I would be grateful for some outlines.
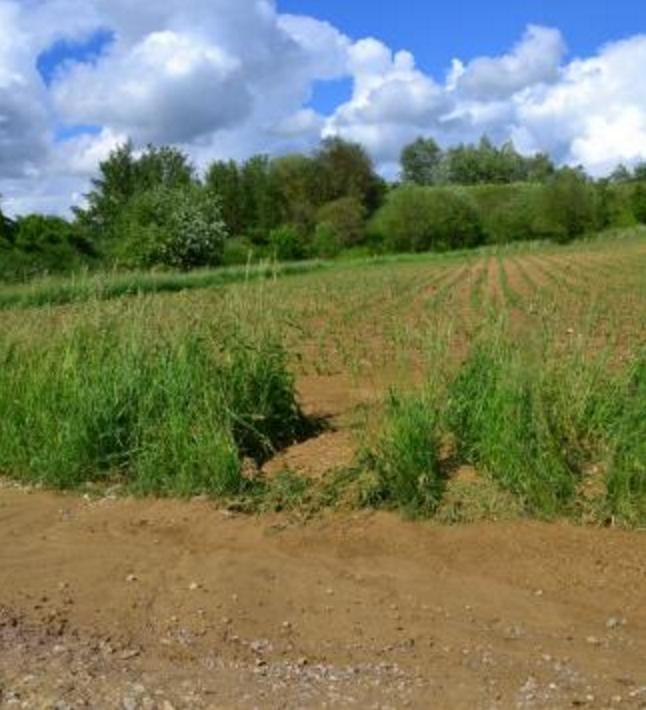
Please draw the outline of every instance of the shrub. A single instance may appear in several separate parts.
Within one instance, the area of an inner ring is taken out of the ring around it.
[[[600,182],[597,186],[600,216],[599,217],[600,227],[604,228],[613,227],[618,228],[633,227],[637,222],[634,206],[632,202],[632,194],[629,185],[616,184],[604,182]]]
[[[226,240],[225,242],[222,260],[223,266],[232,266],[248,264],[254,257],[258,255],[260,248],[256,246],[247,237],[234,237]]]
[[[182,188],[158,187],[133,197],[124,211],[120,225],[125,234],[125,240],[118,253],[129,264],[150,266],[159,265],[186,270],[201,267],[221,265],[227,231],[221,216],[218,198],[199,187],[190,185]]]
[[[537,214],[537,232],[558,242],[568,242],[600,227],[599,201],[594,186],[576,170],[563,169],[544,186]]]
[[[350,247],[362,244],[365,239],[367,210],[357,197],[345,197],[323,205],[317,215],[317,225],[325,224],[335,231],[337,237],[344,247]]]
[[[336,258],[341,252],[343,247],[341,239],[338,234],[337,229],[331,224],[325,222],[318,224],[315,232],[311,250],[313,256],[328,259]]]
[[[632,209],[634,216],[638,223],[642,224],[646,224],[646,185],[640,182],[635,185],[632,195]]]
[[[388,248],[394,251],[413,251],[417,252],[472,247],[482,242],[482,230],[480,218],[475,203],[465,192],[447,188],[431,188],[407,185],[394,190],[387,199],[386,203],[377,214],[370,229],[381,238]]]
[[[269,246],[275,258],[281,261],[301,260],[307,257],[308,250],[307,243],[299,229],[293,225],[285,224],[271,231],[269,238]]]
[[[477,203],[488,242],[501,244],[537,238],[536,219],[539,198],[542,187],[538,185],[522,184],[512,185],[485,185],[475,186],[469,189],[469,193]]]
[[[2,255],[0,262],[0,278],[11,280],[29,277],[47,273],[64,273],[93,264],[97,256],[92,243],[84,237],[76,226],[59,217],[32,214],[18,218],[11,226],[10,231],[5,232],[5,238],[0,237],[0,251]]]

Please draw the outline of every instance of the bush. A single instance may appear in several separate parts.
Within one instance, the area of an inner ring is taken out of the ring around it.
[[[642,224],[646,224],[646,185],[643,183],[637,183],[633,189],[632,198],[632,209],[634,216],[638,223]]]
[[[593,184],[576,170],[563,169],[545,185],[537,211],[537,231],[544,236],[559,242],[567,242],[598,229],[601,225],[598,197]]]
[[[465,248],[479,245],[482,240],[482,226],[476,205],[465,192],[447,188],[432,188],[407,185],[396,189],[388,197],[386,203],[377,214],[371,226],[371,231],[380,237],[388,248],[394,251],[411,251],[418,252]]]
[[[180,188],[158,187],[134,196],[126,207],[120,224],[125,234],[125,240],[118,254],[128,263],[135,265],[153,266],[158,265],[187,270],[195,268],[221,265],[227,231],[221,217],[220,206],[217,198],[201,188],[193,185]]]
[[[538,206],[538,202],[542,187],[536,184],[513,184],[511,185],[479,185],[468,188],[468,193],[476,202],[482,222],[487,242],[500,244],[533,239],[538,236],[535,223]]]
[[[343,248],[342,242],[334,225],[325,222],[317,225],[312,245],[311,251],[313,256],[326,259],[332,259],[338,257]]]
[[[292,261],[304,259],[308,256],[308,245],[301,232],[296,226],[287,224],[279,227],[271,231],[269,238],[269,246],[273,255],[277,260],[284,261]]]
[[[233,237],[226,240],[223,253],[222,264],[225,266],[234,266],[247,264],[255,258],[258,254],[260,249],[256,246],[247,237]]]
[[[605,182],[598,183],[597,187],[599,206],[599,220],[601,228],[623,228],[636,226],[637,221],[633,208],[632,195],[629,185],[616,184]]]
[[[317,225],[326,224],[335,231],[337,237],[344,247],[350,247],[362,244],[365,239],[367,210],[356,197],[345,197],[326,204],[319,211],[317,215]]]
[[[0,278],[10,279],[30,277],[47,273],[63,273],[91,265],[97,257],[92,243],[84,237],[76,226],[59,217],[32,214],[18,218],[9,231],[5,232],[5,237],[0,239],[0,250],[2,257],[0,264]]]

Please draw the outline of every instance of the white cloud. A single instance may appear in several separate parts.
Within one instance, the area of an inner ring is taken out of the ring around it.
[[[484,132],[500,142],[512,137],[523,151],[548,150],[560,161],[583,164],[597,174],[610,169],[619,161],[631,162],[646,157],[646,87],[640,73],[646,62],[646,37],[639,36],[601,48],[595,56],[565,62],[565,41],[558,30],[532,26],[508,53],[464,62],[455,60],[445,82],[438,82],[419,68],[409,51],[395,52],[375,38],[349,38],[331,25],[308,16],[280,15],[273,0],[59,0],[0,0],[0,188],[10,209],[63,209],[85,192],[88,178],[117,142],[131,136],[139,145],[148,141],[178,144],[201,166],[216,157],[244,158],[256,152],[276,153],[312,147],[322,135],[338,134],[364,143],[386,173],[393,174],[401,147],[420,135],[431,135],[444,144],[475,140]],[[36,58],[57,40],[84,41],[100,28],[114,33],[114,42],[93,62],[69,62],[59,67],[51,86],[46,86],[36,70]],[[352,80],[352,97],[325,117],[309,106],[317,81]],[[100,132],[56,141],[58,126],[99,125]]]
[[[202,42],[198,39],[166,30],[152,33],[132,47],[123,48],[118,44],[100,61],[93,65],[79,63],[69,68],[54,84],[53,97],[60,116],[68,122],[108,126],[128,134],[138,143],[184,143],[246,119],[253,99],[244,80],[240,61],[219,48]]]
[[[519,91],[536,84],[556,81],[559,75],[559,70],[566,51],[565,43],[559,30],[530,25],[522,39],[509,54],[496,58],[486,57],[478,58],[464,66],[457,59],[454,63],[450,83],[467,97],[479,100],[499,100],[510,96]]]

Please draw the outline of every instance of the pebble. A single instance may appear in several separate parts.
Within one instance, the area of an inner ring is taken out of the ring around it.
[[[623,619],[620,619],[616,617],[609,617],[606,622],[606,628],[610,630],[611,629],[615,629],[623,625],[627,622]]]
[[[137,576],[134,574],[129,574],[126,578],[126,582],[130,583],[137,582],[138,580]]]

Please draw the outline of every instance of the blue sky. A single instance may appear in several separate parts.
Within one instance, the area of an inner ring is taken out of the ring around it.
[[[394,49],[406,49],[414,54],[420,67],[440,80],[454,57],[466,61],[478,56],[501,54],[517,41],[528,24],[552,26],[562,30],[572,55],[588,56],[607,42],[646,32],[646,2],[642,0],[440,0],[400,0],[391,3],[378,0],[278,0],[279,9],[284,12],[308,14],[326,20],[353,37],[375,36]]]

